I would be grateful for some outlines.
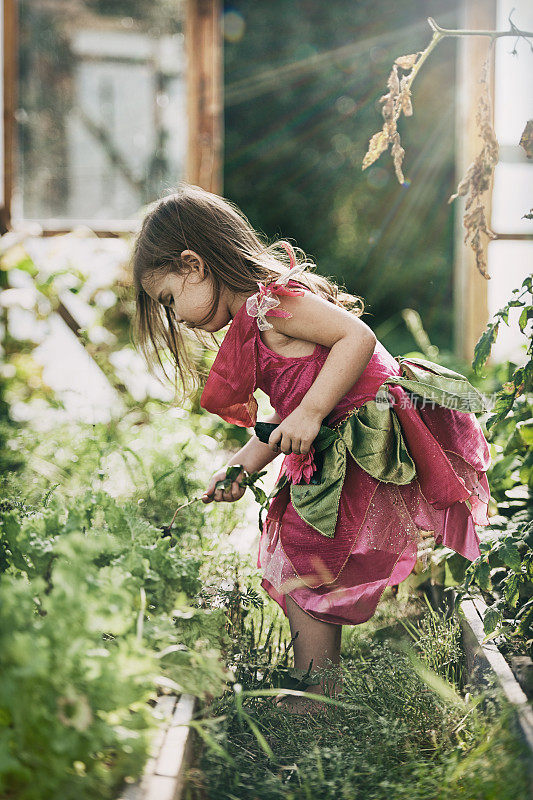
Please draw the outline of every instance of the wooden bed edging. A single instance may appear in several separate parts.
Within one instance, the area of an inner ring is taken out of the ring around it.
[[[158,699],[154,712],[165,720],[154,738],[151,749],[151,753],[141,777],[138,781],[124,788],[116,800],[180,800],[184,787],[185,771],[189,764],[192,746],[192,728],[188,726],[195,709],[196,697],[183,693],[178,699],[175,695],[163,695]]]
[[[519,730],[529,749],[528,765],[532,795],[533,797],[533,708],[515,677],[509,665],[493,641],[483,642],[485,635],[483,624],[483,617],[486,607],[482,598],[462,599],[460,606],[462,612],[459,617],[463,635],[463,646],[466,658],[467,672],[473,683],[479,686],[484,684],[488,675],[495,675],[508,700],[515,709]]]

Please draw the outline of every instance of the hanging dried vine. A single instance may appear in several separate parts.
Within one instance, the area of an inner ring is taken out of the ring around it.
[[[488,79],[488,67],[493,50],[492,43],[482,68],[480,82],[482,89],[478,103],[476,122],[482,142],[482,147],[459,184],[456,192],[449,198],[448,203],[453,202],[459,196],[466,196],[463,220],[465,231],[464,243],[470,245],[474,253],[477,268],[483,277],[490,279],[487,269],[486,250],[480,234],[485,234],[490,240],[497,237],[490,228],[486,216],[486,204],[484,196],[491,187],[495,168],[499,155],[499,147],[492,123],[491,103]]]
[[[395,172],[399,183],[404,184],[403,163],[405,152],[402,146],[397,124],[402,113],[406,116],[413,116],[411,91],[414,81],[421,67],[440,41],[446,37],[485,36],[490,38],[489,54],[483,65],[481,79],[482,90],[477,109],[476,120],[482,141],[481,150],[469,167],[455,194],[450,197],[449,203],[459,196],[467,196],[463,220],[465,228],[465,243],[470,244],[475,256],[477,269],[484,278],[490,278],[487,272],[486,250],[481,237],[483,233],[491,239],[495,237],[487,222],[483,195],[490,188],[495,167],[498,160],[498,144],[491,121],[491,102],[488,81],[488,64],[495,40],[507,36],[529,39],[533,39],[533,32],[521,31],[512,21],[509,15],[509,31],[469,30],[448,30],[441,27],[429,16],[428,23],[433,31],[433,37],[425,50],[396,58],[387,81],[388,92],[378,100],[382,104],[383,128],[371,137],[362,165],[363,171],[376,161],[390,146]],[[524,149],[531,148],[531,127],[526,127],[521,142]]]

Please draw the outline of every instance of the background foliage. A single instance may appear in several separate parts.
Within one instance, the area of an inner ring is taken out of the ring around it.
[[[430,38],[426,18],[429,14],[448,27],[456,27],[457,3],[440,0],[387,0],[377,9],[369,0],[354,3],[349,0],[334,0],[324,5],[303,0],[288,4],[280,0],[262,4],[238,0],[225,7],[227,13],[225,51],[225,126],[224,193],[244,209],[252,224],[268,235],[290,237],[316,261],[320,273],[333,277],[367,301],[368,323],[394,356],[413,348],[413,340],[404,327],[399,313],[405,306],[417,310],[432,342],[440,348],[452,349],[452,321],[449,311],[452,304],[453,212],[447,201],[454,188],[454,76],[455,42],[444,41],[418,76],[413,100],[416,120],[402,130],[402,141],[408,154],[405,165],[406,185],[398,186],[391,163],[379,161],[364,173],[360,168],[371,134],[382,125],[378,99],[385,91],[386,76],[395,57],[422,49]]]

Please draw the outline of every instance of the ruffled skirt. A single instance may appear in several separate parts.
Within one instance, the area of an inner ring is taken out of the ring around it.
[[[398,485],[377,480],[367,473],[348,455],[334,538],[324,537],[303,521],[292,506],[288,484],[283,488],[271,503],[260,539],[257,565],[263,572],[262,586],[287,614],[285,598],[287,594],[308,614],[325,622],[353,625],[367,621],[374,613],[386,586],[398,584],[408,577],[416,563],[419,543],[432,534],[436,544],[443,544],[472,561],[480,554],[478,536],[474,525],[488,525],[487,512],[490,494],[486,471],[490,464],[490,452],[481,428],[473,413],[460,412],[441,406],[416,408],[401,386],[391,386],[396,412],[410,453],[416,465],[417,475],[408,485]]]

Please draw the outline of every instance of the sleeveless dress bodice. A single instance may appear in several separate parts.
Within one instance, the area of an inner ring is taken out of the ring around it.
[[[282,419],[297,407],[318,375],[331,349],[318,343],[313,353],[305,356],[284,356],[269,349],[262,340],[254,318],[247,315],[244,303],[231,322],[213,364],[201,398],[201,406],[212,413],[216,413],[230,423],[252,427],[257,420],[257,404],[252,393],[258,388],[267,393],[272,406]],[[324,424],[333,425],[355,406],[374,398],[377,390],[386,377],[400,374],[399,364],[378,339],[373,354],[364,372],[324,420]],[[288,286],[303,288],[297,281],[289,280]]]
[[[307,356],[293,357],[278,354],[266,347],[257,331],[257,386],[268,395],[272,406],[282,419],[294,410],[300,403],[318,375],[331,349],[318,343],[313,353]],[[375,346],[374,352],[363,374],[353,385],[335,407],[325,418],[323,424],[333,426],[348,412],[368,400],[374,398],[379,387],[388,376],[401,374],[398,363],[378,339]]]

